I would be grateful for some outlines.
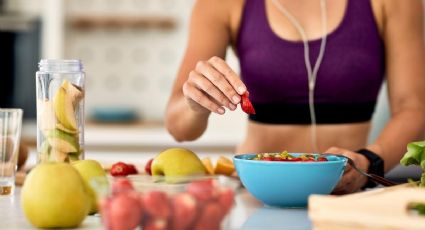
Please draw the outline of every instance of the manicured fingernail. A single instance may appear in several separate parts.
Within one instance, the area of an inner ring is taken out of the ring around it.
[[[242,86],[241,85],[238,89],[239,94],[243,94],[246,90],[246,88]]]
[[[229,102],[229,107],[232,111],[236,109],[236,106],[234,104],[230,103]]]
[[[220,108],[216,111],[220,114],[224,114],[225,110],[222,108]]]
[[[237,95],[234,95],[232,99],[235,104],[239,103],[240,99],[241,98]]]

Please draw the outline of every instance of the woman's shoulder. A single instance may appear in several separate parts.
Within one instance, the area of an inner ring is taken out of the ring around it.
[[[240,14],[241,14],[244,3],[245,0],[196,0],[193,9],[193,17],[198,18],[202,18],[211,19],[217,22],[222,22],[227,23],[228,26],[231,26],[235,21],[239,20]]]
[[[204,14],[202,15],[210,16],[227,17],[231,16],[236,11],[243,6],[243,4],[244,0],[196,0],[194,4],[194,6],[193,10],[196,11],[200,11]]]
[[[414,16],[419,14],[422,15],[423,9],[423,0],[411,0],[407,1],[391,0],[372,0],[374,3],[375,1],[378,6],[378,4],[382,7],[385,20],[386,20],[391,17],[397,17]]]

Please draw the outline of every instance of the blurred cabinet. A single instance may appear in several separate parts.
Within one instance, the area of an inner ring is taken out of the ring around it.
[[[0,15],[0,69],[1,73],[0,96],[0,107],[16,107],[24,109],[24,118],[31,119],[35,118],[35,72],[37,69],[37,63],[40,57],[40,32],[41,26],[39,17],[27,15],[20,13],[3,11]]]

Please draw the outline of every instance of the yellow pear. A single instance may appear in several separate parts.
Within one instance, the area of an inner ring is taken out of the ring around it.
[[[95,179],[98,184],[101,180],[103,183],[107,183],[107,179],[106,174],[103,168],[100,163],[94,160],[80,160],[72,162],[73,167],[78,171],[84,180],[88,190],[91,202],[91,206],[89,214],[93,214],[97,212],[98,211],[97,198],[95,190],[92,186],[92,185],[91,181]]]
[[[24,214],[31,224],[39,228],[73,228],[79,226],[88,213],[90,206],[90,200],[82,178],[76,169],[69,164],[65,163],[41,163],[31,170],[24,183],[21,193],[21,203]]]
[[[157,175],[174,176],[202,175],[206,175],[206,170],[203,164],[197,155],[193,152],[189,150],[182,148],[170,148],[160,153],[153,160],[151,168],[153,177]]]

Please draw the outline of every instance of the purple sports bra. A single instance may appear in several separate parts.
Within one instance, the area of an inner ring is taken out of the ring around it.
[[[370,0],[348,0],[346,10],[342,21],[335,30],[328,34],[327,43],[322,63],[318,72],[315,91],[315,107],[317,123],[322,124],[332,124],[362,122],[370,120],[374,110],[379,90],[384,79],[385,67],[384,44],[380,37],[371,6]],[[284,124],[311,124],[308,103],[308,80],[304,62],[304,50],[302,41],[288,41],[277,36],[270,27],[266,13],[265,0],[246,0],[240,26],[237,43],[237,51],[239,58],[242,79],[249,89],[250,97],[256,111],[256,115],[249,115],[250,120],[263,123]],[[309,40],[311,63],[315,63],[318,55],[321,39]]]

